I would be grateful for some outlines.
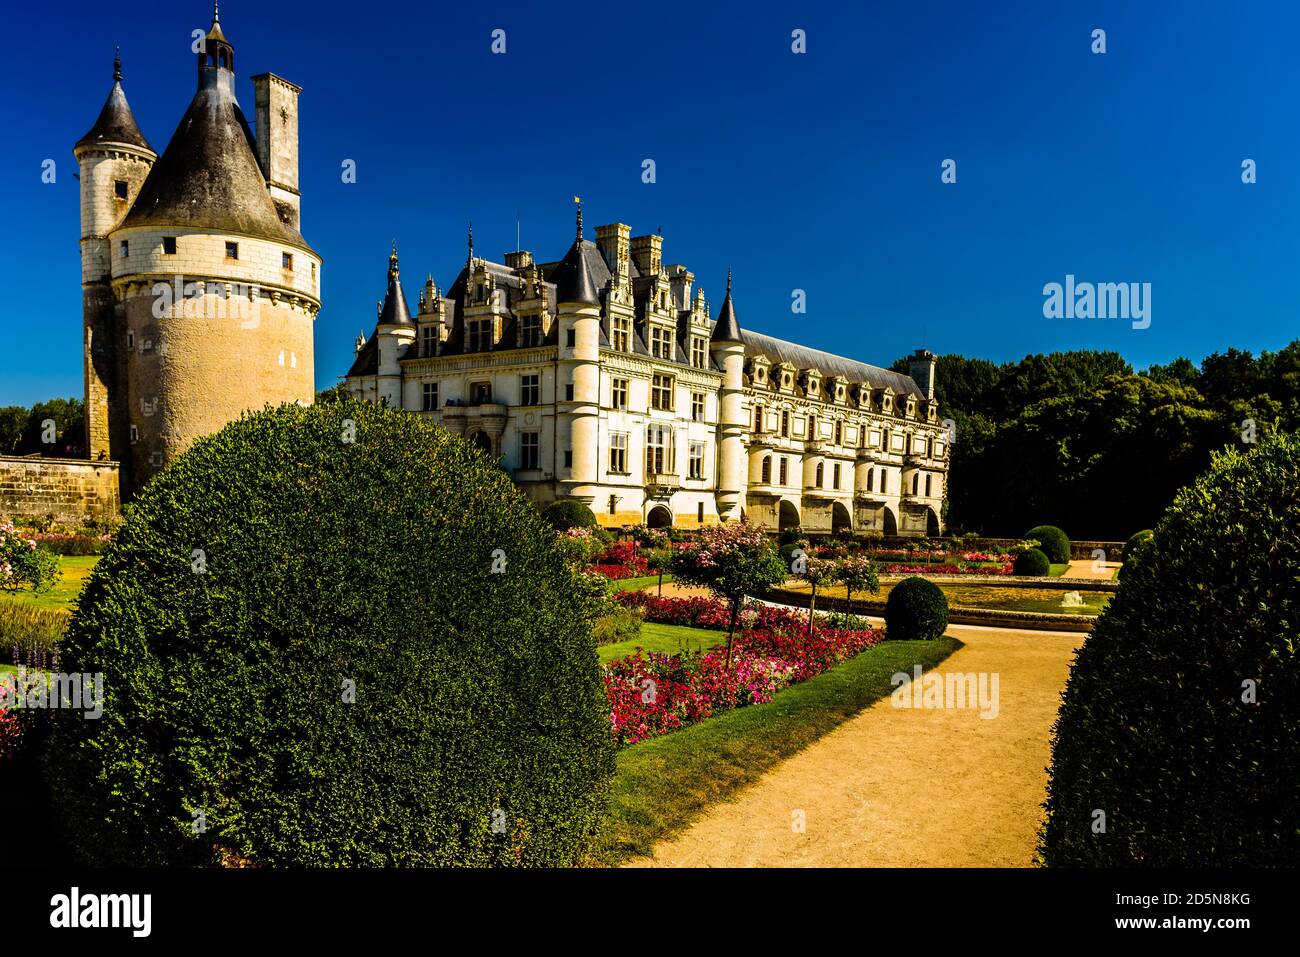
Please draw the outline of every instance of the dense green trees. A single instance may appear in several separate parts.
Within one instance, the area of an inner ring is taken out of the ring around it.
[[[56,457],[83,457],[85,453],[84,405],[80,398],[66,398],[37,403],[29,409],[21,406],[0,406],[0,455],[22,455],[39,454]],[[49,420],[54,424],[54,442],[46,442],[48,433],[46,424]]]
[[[1076,538],[1127,539],[1135,530],[1151,526],[1179,489],[1207,467],[1212,452],[1228,444],[1246,448],[1244,439],[1261,439],[1271,431],[1300,429],[1300,344],[1299,340],[1277,352],[1258,355],[1233,349],[1207,357],[1198,367],[1184,357],[1137,374],[1117,353],[1080,351],[1028,356],[1018,362],[1001,364],[951,355],[940,356],[937,386],[941,417],[954,420],[957,440],[952,453],[948,521],[956,528],[1014,537],[1026,524],[1046,520],[1064,527]]]

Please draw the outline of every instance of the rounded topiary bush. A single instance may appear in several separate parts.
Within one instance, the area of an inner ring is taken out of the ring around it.
[[[1039,850],[1046,864],[1074,866],[1293,866],[1300,857],[1300,804],[1294,799],[1300,775],[1300,660],[1295,627],[1300,616],[1300,436],[1272,437],[1247,454],[1231,449],[1216,456],[1208,472],[1180,492],[1075,658],[1054,732],[1046,822]],[[1097,810],[1105,813],[1105,833],[1094,833]]]
[[[918,576],[904,579],[892,588],[887,599],[884,615],[886,626],[886,638],[892,640],[930,640],[943,636],[948,624],[948,603],[945,595],[933,582]]]
[[[1057,564],[1065,564],[1070,561],[1071,545],[1068,537],[1063,530],[1055,526],[1047,525],[1041,525],[1029,530],[1025,535],[1025,539],[1038,541],[1040,550],[1048,557],[1050,563]]]
[[[1020,576],[1027,576],[1044,577],[1050,575],[1050,563],[1046,553],[1036,548],[1031,548],[1020,552],[1015,557],[1013,564],[1013,574]]]
[[[1144,553],[1153,539],[1154,532],[1150,530],[1144,530],[1136,533],[1126,542],[1121,556],[1122,562],[1116,576],[1118,580],[1123,581],[1142,559]]]
[[[264,866],[567,865],[578,859],[604,812],[614,744],[585,598],[549,527],[507,476],[465,441],[412,414],[348,401],[307,408],[290,405],[246,416],[200,441],[152,480],[129,508],[127,521],[89,580],[62,646],[64,669],[104,673],[104,717],[85,721],[78,712],[58,711],[46,765],[53,795],[80,856],[95,864],[251,864]]]
[[[572,499],[561,499],[547,505],[540,514],[556,531],[566,531],[573,527],[588,528],[596,526],[596,519],[591,509],[583,503]]]

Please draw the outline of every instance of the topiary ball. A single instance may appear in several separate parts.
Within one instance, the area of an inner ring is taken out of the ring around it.
[[[1122,562],[1115,577],[1122,582],[1142,558],[1143,553],[1149,546],[1154,534],[1152,530],[1144,530],[1136,533],[1128,540],[1123,549],[1122,556]]]
[[[583,503],[572,499],[561,499],[547,505],[540,514],[557,531],[562,532],[574,527],[587,528],[596,526],[596,519],[591,509]]]
[[[615,746],[588,614],[575,574],[557,552],[556,536],[504,473],[463,440],[413,414],[348,401],[307,408],[288,405],[246,416],[198,442],[153,479],[128,509],[126,523],[89,579],[62,647],[64,669],[104,673],[103,719],[60,710],[46,764],[53,794],[80,856],[93,864],[310,866],[569,865],[579,860],[604,811]]]
[[[1054,731],[1046,823],[1039,850],[1046,864],[1070,866],[1229,867],[1293,866],[1300,857],[1300,804],[1295,800],[1300,762],[1300,659],[1295,628],[1300,614],[1300,436],[1282,435],[1268,438],[1248,454],[1232,448],[1215,456],[1208,471],[1179,493],[1074,660]],[[1097,809],[1105,812],[1105,833],[1094,833]]]
[[[1024,576],[1045,577],[1050,575],[1050,563],[1046,554],[1037,548],[1032,548],[1022,551],[1016,555],[1013,564],[1013,573],[1018,576]]]
[[[1025,539],[1038,541],[1042,552],[1048,557],[1050,564],[1068,564],[1071,558],[1071,544],[1067,535],[1059,527],[1048,525],[1041,525],[1029,530],[1025,535]]]
[[[904,579],[892,588],[887,599],[884,615],[886,626],[886,638],[890,640],[930,640],[943,636],[948,624],[948,603],[946,597],[937,585],[923,577],[915,576]]]

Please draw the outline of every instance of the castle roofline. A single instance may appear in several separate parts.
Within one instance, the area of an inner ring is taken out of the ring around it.
[[[157,155],[140,130],[128,103],[121,83],[122,79],[120,57],[114,56],[114,81],[107,98],[93,126],[74,146],[74,151],[83,147],[116,144],[127,145]]]

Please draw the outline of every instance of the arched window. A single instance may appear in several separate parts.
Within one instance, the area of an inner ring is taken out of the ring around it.
[[[824,483],[824,463],[818,462],[816,469],[815,485],[819,488],[823,487]]]
[[[760,485],[771,485],[771,456],[764,456],[761,465],[761,474]]]
[[[913,476],[912,488],[911,490],[913,495],[917,494],[918,490],[919,477],[919,473],[914,473]]]
[[[218,59],[219,61],[219,66],[223,67],[227,67],[227,56],[225,50],[220,50]]]
[[[867,491],[870,492],[874,491],[874,478],[875,470],[869,467],[867,475]]]
[[[930,498],[931,494],[931,475],[927,473],[925,477],[925,496]]]

